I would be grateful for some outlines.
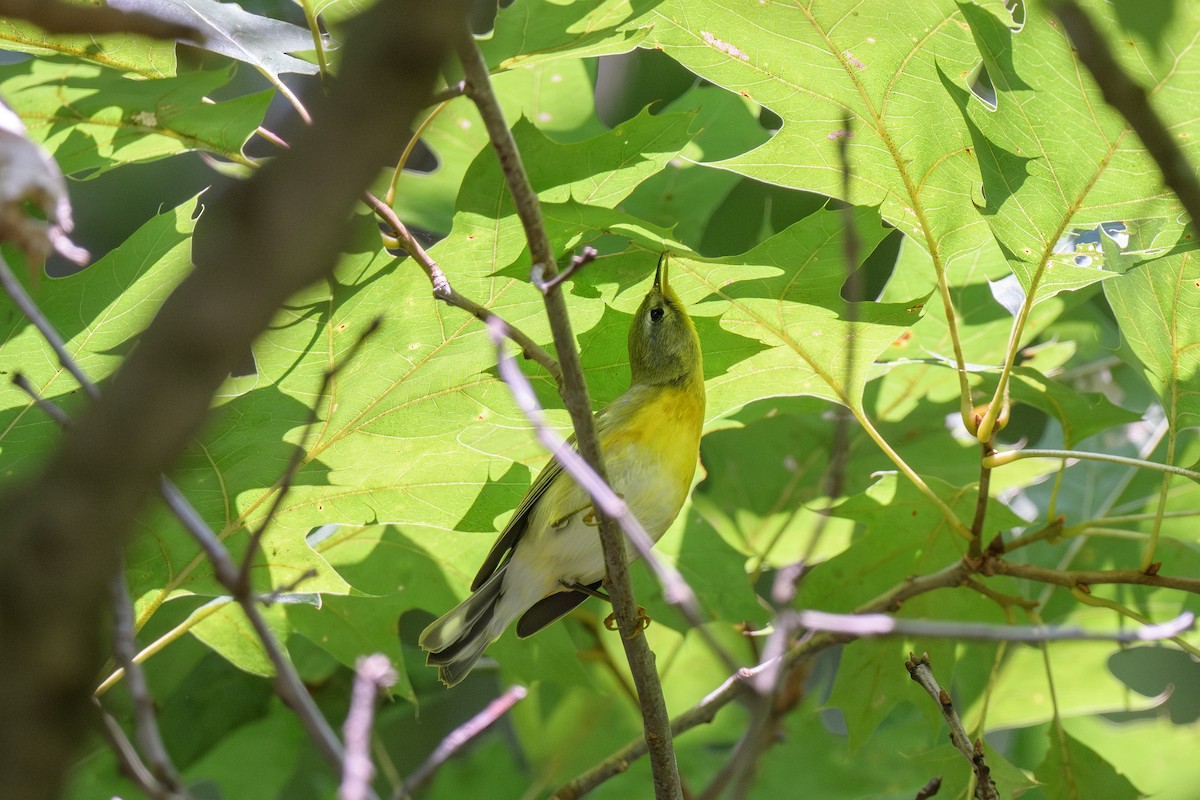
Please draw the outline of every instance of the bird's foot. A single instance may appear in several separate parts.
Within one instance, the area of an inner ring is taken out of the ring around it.
[[[635,632],[624,638],[632,639],[637,632],[643,631],[648,628],[651,622],[651,618],[647,615],[646,610],[643,606],[637,605],[637,616],[635,620]],[[606,617],[604,621],[605,628],[611,631],[619,631],[616,619],[616,613],[614,612]]]

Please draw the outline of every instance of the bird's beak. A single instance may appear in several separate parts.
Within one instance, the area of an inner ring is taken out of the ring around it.
[[[663,253],[658,262],[653,287],[661,292],[665,294],[669,290],[668,275],[668,253]]]

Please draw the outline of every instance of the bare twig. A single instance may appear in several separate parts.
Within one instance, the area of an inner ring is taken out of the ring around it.
[[[402,222],[391,207],[370,192],[364,194],[365,201],[386,224],[392,228],[401,247],[420,265],[432,284],[435,298],[466,311],[485,323],[492,319],[503,319],[487,308],[464,296],[453,289],[440,266],[428,253]],[[527,335],[505,321],[505,334],[521,347],[523,356],[540,364],[555,380],[557,385],[562,386],[562,373],[557,361]]]
[[[432,106],[454,99],[465,94],[466,90],[466,81],[460,81],[434,93],[430,99],[429,105]]]
[[[159,731],[154,703],[141,665],[134,660],[137,651],[134,630],[134,610],[125,581],[124,568],[112,577],[111,586],[112,603],[114,611],[114,654],[118,663],[124,669],[132,701],[135,735],[156,781],[162,786],[168,796],[184,798],[190,796],[183,789],[178,773],[165,747]]]
[[[984,563],[983,574],[1002,574],[1072,588],[1104,584],[1130,584],[1175,589],[1200,595],[1200,579],[1163,576],[1156,571],[1148,573],[1137,570],[1101,570],[1079,571],[1052,569],[1029,564],[1014,563],[1003,559],[993,559]]]
[[[403,800],[427,782],[443,764],[472,739],[479,735],[527,695],[527,690],[521,685],[511,687],[472,718],[449,733],[417,769],[393,795],[393,800]]]
[[[1035,642],[1065,640],[1112,641],[1126,643],[1169,639],[1195,626],[1195,615],[1186,611],[1164,623],[1144,626],[1128,631],[1093,631],[1077,626],[1025,626],[901,619],[885,614],[835,614],[817,611],[799,611],[790,615],[789,622],[796,628],[846,634],[859,638],[883,636],[913,636],[970,640]]]
[[[763,663],[751,668],[740,668],[696,705],[671,720],[673,734],[678,735],[700,725],[710,723],[722,708],[751,691],[750,682],[768,668],[776,666],[772,663]],[[553,796],[556,800],[578,800],[612,777],[626,771],[631,764],[648,751],[644,738],[638,737],[599,764],[557,790]],[[828,647],[845,641],[846,637],[820,634],[800,644],[790,652],[785,660],[787,666],[798,666]]]
[[[782,658],[763,661],[754,667],[740,669],[695,706],[672,719],[672,730],[677,735],[712,720],[721,708],[753,691],[753,682],[768,670],[789,669],[801,666],[818,653],[831,646],[851,641],[854,637],[846,634],[818,633],[794,645]],[[973,569],[964,561],[957,561],[938,571],[927,575],[910,577],[900,584],[859,607],[855,612],[862,614],[898,609],[906,600],[938,589],[959,586],[971,575]],[[598,765],[558,790],[554,796],[563,800],[576,800],[615,775],[625,771],[632,762],[646,753],[645,741],[636,739]]]
[[[61,2],[57,0],[0,0],[0,16],[24,19],[51,33],[58,34],[92,34],[127,33],[168,40],[182,38],[197,40],[203,39],[202,34],[189,26],[161,19],[153,15],[140,12],[127,12],[103,6]]]
[[[606,583],[638,695],[645,735],[650,747],[656,799],[677,800],[682,795],[669,721],[653,655],[644,636],[632,589],[624,541],[612,519],[597,503],[599,533],[607,574]],[[491,87],[488,69],[468,25],[462,24],[456,44],[466,81],[466,94],[477,106],[488,132],[529,243],[532,264],[541,265],[544,278],[549,282],[558,275],[553,250],[545,229],[538,198],[526,175],[518,150],[499,103]],[[562,398],[573,423],[580,455],[604,482],[605,471],[592,416],[590,400],[561,285],[554,286],[543,296],[563,376]]]
[[[1060,0],[1051,4],[1051,10],[1058,16],[1080,59],[1096,81],[1106,102],[1119,112],[1136,133],[1161,172],[1165,183],[1173,190],[1182,203],[1194,226],[1200,224],[1200,185],[1195,170],[1160,117],[1149,103],[1145,90],[1128,76],[1117,63],[1108,45],[1086,12],[1073,0]]]
[[[99,395],[97,388],[83,372],[66,347],[64,340],[22,286],[4,259],[0,256],[0,284],[25,316],[37,329],[51,347],[58,359],[61,366],[65,369],[79,382],[91,399],[95,400]]]
[[[38,408],[58,424],[65,428],[70,424],[70,418],[62,408],[55,403],[41,396],[37,390],[23,373],[18,372],[13,377],[13,384],[26,393]]]
[[[277,690],[295,711],[319,748],[331,758],[340,751],[340,744],[307,692],[258,610],[246,575],[238,569],[228,551],[179,489],[168,477],[162,476],[159,483],[160,492],[167,507],[200,544],[213,567],[215,575],[241,605],[255,629],[266,633],[272,640],[262,642],[278,673]],[[180,784],[159,736],[148,689],[132,641],[134,627],[122,568],[114,574],[112,588],[116,618],[116,639],[114,653],[120,666],[119,673],[127,677],[133,699],[139,740],[154,768],[155,785],[163,792],[178,793]],[[59,356],[86,387],[96,388],[64,349]],[[54,340],[62,341],[53,327],[30,300],[36,319],[41,320],[54,337],[46,337],[54,347]],[[45,400],[38,403],[54,409],[51,416],[65,426],[71,421],[59,407]],[[119,758],[134,772],[140,763],[129,762],[126,754],[120,751],[120,742],[113,740]],[[37,403],[40,399],[27,380],[15,380]],[[297,580],[305,580],[314,574],[310,569]],[[274,593],[262,601],[268,604],[273,601]]]
[[[394,684],[398,676],[389,659],[380,653],[358,658],[350,707],[343,730],[346,747],[346,753],[341,783],[338,795],[338,800],[365,800],[368,796],[374,771],[369,752],[375,704],[380,692]]]
[[[981,463],[976,502],[976,508],[971,528],[972,538],[969,544],[969,556],[974,559],[978,559],[982,554],[983,527],[985,522],[990,490],[990,482],[991,468],[985,464]],[[993,451],[990,443],[981,443],[980,446],[982,450],[981,457],[985,457]]]
[[[749,792],[758,763],[775,738],[773,734],[790,705],[782,706],[777,700],[786,685],[786,672],[782,664],[782,656],[791,645],[794,628],[789,622],[786,608],[794,599],[798,585],[828,526],[828,514],[819,518],[798,560],[776,572],[771,597],[776,609],[771,632],[762,653],[762,661],[767,667],[751,682],[758,696],[750,702],[750,721],[727,762],[703,793],[702,800],[717,800],[731,784],[733,797],[743,797]],[[848,145],[853,135],[851,118],[846,114],[843,119],[843,135],[837,143],[842,180],[842,250],[845,278],[842,296],[846,301],[845,316],[848,323],[850,340],[857,336],[858,304],[863,298],[859,264],[861,245],[855,221],[854,207],[850,204],[851,174]],[[851,412],[846,406],[838,405],[835,410],[835,420],[830,449],[830,459],[824,474],[824,493],[833,503],[842,493],[849,452]],[[847,347],[842,376],[847,385],[853,378],[855,367],[855,347]]]
[[[942,782],[941,776],[937,776],[929,781],[926,785],[921,788],[915,796],[914,800],[928,800],[936,795],[940,790]]]
[[[922,686],[938,704],[949,727],[951,741],[973,767],[977,780],[974,796],[978,800],[999,800],[999,794],[983,755],[982,740],[977,740],[972,744],[953,705],[949,693],[940,686],[933,675],[928,655],[924,653],[919,659],[911,655],[905,663],[912,679]]]
[[[598,252],[594,247],[585,246],[580,254],[573,256],[569,265],[565,270],[551,278],[545,278],[545,268],[539,263],[535,263],[531,269],[531,281],[535,287],[545,294],[571,277],[582,268],[596,259]]]
[[[119,769],[149,797],[153,800],[175,800],[181,796],[173,793],[157,779],[149,770],[117,721],[97,700],[92,700],[99,712],[102,732],[116,756]]]
[[[258,601],[249,588],[241,583],[239,568],[224,545],[175,486],[164,477],[161,482],[162,494],[169,508],[201,546],[213,567],[216,578],[229,591],[247,617],[259,638],[269,659],[276,670],[275,689],[300,720],[313,742],[326,760],[340,775],[343,771],[344,753],[342,744],[304,685],[294,665],[284,652],[259,609]]]

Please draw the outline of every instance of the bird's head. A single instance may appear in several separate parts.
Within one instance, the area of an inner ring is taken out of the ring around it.
[[[702,380],[701,351],[699,339],[694,325],[668,281],[668,254],[664,253],[658,263],[653,285],[636,312],[627,338],[633,384],[659,385],[681,383],[694,379]]]

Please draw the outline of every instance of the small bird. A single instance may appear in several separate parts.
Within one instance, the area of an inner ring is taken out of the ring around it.
[[[487,647],[517,619],[517,635],[524,639],[559,619],[596,592],[606,573],[595,513],[589,496],[553,458],[532,484],[475,577],[470,597],[424,629],[418,644],[428,652],[427,664],[438,667],[441,682],[452,687],[464,679]],[[628,390],[594,416],[609,482],[656,542],[674,520],[686,499],[696,468],[705,407],[705,393],[700,342],[694,325],[669,283],[665,252],[659,261],[652,287],[636,312],[627,339],[632,382]]]

